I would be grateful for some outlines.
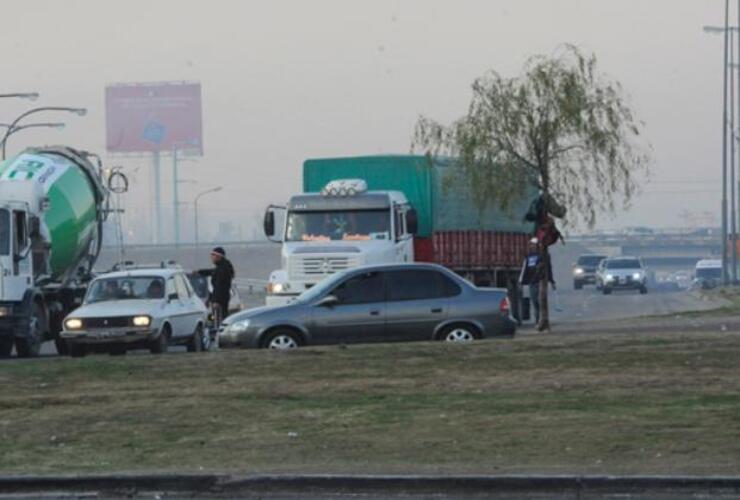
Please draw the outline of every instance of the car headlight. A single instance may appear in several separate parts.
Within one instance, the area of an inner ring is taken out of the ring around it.
[[[152,320],[150,316],[142,315],[140,316],[134,316],[132,321],[134,326],[141,327],[146,327],[150,325]]]
[[[607,274],[605,277],[606,281],[612,281],[614,280],[614,276],[611,274]]]
[[[246,332],[250,324],[250,320],[242,320],[231,324],[226,328],[226,332],[237,334],[240,334]]]
[[[12,314],[12,310],[10,307],[4,306],[5,307],[0,307],[0,317],[6,317],[11,315]]]
[[[638,272],[637,272],[632,275],[633,279],[638,280],[642,278],[642,274]]]
[[[579,275],[583,274],[584,273],[584,269],[579,267],[576,267],[574,270],[574,274]]]
[[[267,294],[278,294],[286,292],[290,289],[290,285],[287,283],[277,283],[269,282],[267,288]]]
[[[71,318],[66,320],[64,325],[67,330],[76,330],[82,328],[82,320],[77,318]]]

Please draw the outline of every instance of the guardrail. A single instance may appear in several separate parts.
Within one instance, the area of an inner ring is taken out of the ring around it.
[[[264,280],[248,278],[235,278],[234,282],[239,289],[246,290],[248,294],[262,293],[266,293],[268,281]]]

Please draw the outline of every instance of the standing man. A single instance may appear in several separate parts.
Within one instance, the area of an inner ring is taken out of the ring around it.
[[[223,320],[228,314],[232,283],[235,274],[234,269],[231,263],[226,257],[225,250],[221,247],[215,247],[210,254],[211,260],[215,267],[212,273],[211,278],[212,291],[209,297],[209,302],[212,308],[214,325],[216,329],[216,347],[218,347],[218,331]]]
[[[528,285],[530,301],[534,310],[535,324],[538,324],[540,319],[540,312],[539,289],[542,277],[547,273],[548,280],[552,285],[554,290],[556,286],[553,277],[551,264],[549,259],[544,263],[539,248],[539,240],[533,237],[530,241],[529,251],[523,262],[522,268],[519,279],[520,285]]]

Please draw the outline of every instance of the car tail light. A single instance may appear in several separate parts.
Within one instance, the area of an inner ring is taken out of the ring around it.
[[[504,297],[500,302],[499,307],[500,313],[508,315],[510,311],[510,305],[508,297]]]

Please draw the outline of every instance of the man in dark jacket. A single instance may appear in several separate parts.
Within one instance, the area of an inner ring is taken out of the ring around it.
[[[235,274],[234,269],[231,263],[226,257],[225,250],[221,247],[215,247],[210,254],[211,260],[215,267],[211,276],[211,280],[212,290],[209,297],[209,302],[213,311],[214,321],[214,325],[218,331],[222,321],[228,314],[232,283]]]
[[[537,238],[531,238],[529,251],[524,260],[521,271],[519,281],[521,285],[528,285],[530,301],[534,310],[535,324],[539,323],[540,311],[539,290],[542,277],[547,273],[548,280],[555,290],[555,284],[553,277],[551,264],[548,258],[546,263],[542,261],[541,254],[539,247],[539,242]]]

